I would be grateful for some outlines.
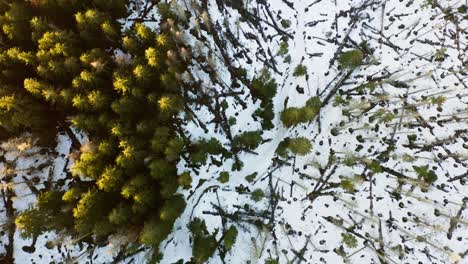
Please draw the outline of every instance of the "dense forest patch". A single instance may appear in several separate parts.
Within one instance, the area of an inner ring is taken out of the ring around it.
[[[160,263],[356,263],[366,259],[373,263],[461,263],[467,258],[466,237],[466,187],[467,171],[466,108],[466,3],[439,0],[423,1],[228,1],[88,0],[84,1],[27,0],[0,2],[0,170],[1,195],[0,226],[0,262],[75,262],[118,263],[124,261]]]

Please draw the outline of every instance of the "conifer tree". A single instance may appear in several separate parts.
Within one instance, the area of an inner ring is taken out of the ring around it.
[[[241,150],[252,150],[256,148],[261,144],[262,140],[261,131],[248,131],[236,136],[233,140],[232,144],[234,149]]]
[[[286,108],[281,114],[280,118],[283,124],[287,127],[292,127],[297,125],[301,123],[311,122],[320,112],[321,102],[319,97],[311,97],[306,103],[306,105],[300,108],[294,107]]]
[[[199,218],[195,218],[192,222],[189,223],[188,227],[193,235],[193,246],[192,248],[194,263],[198,264],[205,263],[213,254],[216,250],[217,246],[217,242],[214,235],[210,234],[207,229],[205,222]]]
[[[57,1],[50,0],[22,1],[4,1],[0,6],[0,111],[0,138],[16,136],[28,131],[41,138],[55,139],[54,128],[70,133],[72,126],[88,135],[90,142],[75,150],[78,154],[73,163],[69,189],[50,190],[40,194],[36,205],[19,216],[16,223],[25,235],[36,236],[48,230],[62,231],[72,236],[89,236],[88,242],[106,237],[121,230],[123,225],[130,223],[140,232],[140,242],[156,247],[166,237],[176,219],[185,208],[184,198],[175,194],[179,186],[188,187],[192,178],[186,174],[178,175],[176,165],[182,155],[192,152],[193,144],[176,132],[181,123],[178,113],[184,110],[184,89],[177,77],[187,69],[186,56],[175,51],[186,47],[175,34],[179,29],[177,17],[172,14],[167,4],[160,4],[161,26],[158,30],[137,22],[125,30],[118,20],[127,17],[127,0]],[[225,154],[225,150],[218,141],[209,140],[201,152],[213,155]]]

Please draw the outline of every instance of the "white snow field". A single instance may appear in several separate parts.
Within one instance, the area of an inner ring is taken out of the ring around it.
[[[190,44],[195,58],[198,54],[212,57],[208,62],[193,62],[193,75],[186,81],[201,81],[209,94],[212,90],[228,92],[230,88],[244,93],[238,97],[246,104],[245,108],[234,99],[230,99],[225,115],[237,119],[231,130],[232,135],[263,128],[251,116],[261,103],[253,100],[244,83],[234,89],[231,67],[244,67],[250,80],[267,67],[278,84],[277,94],[274,98],[274,128],[263,133],[264,143],[252,153],[243,153],[238,157],[244,164],[241,171],[231,171],[233,159],[219,167],[212,164],[191,173],[193,179],[192,188],[180,191],[187,199],[187,208],[176,222],[172,232],[159,248],[164,255],[161,263],[186,263],[192,256],[191,234],[186,225],[196,217],[204,219],[209,231],[224,230],[233,224],[239,232],[235,245],[223,260],[217,251],[207,263],[468,263],[468,189],[466,184],[468,151],[467,130],[467,19],[449,19],[446,15],[467,2],[463,0],[440,0],[431,5],[422,0],[241,0],[209,0],[201,1],[179,0],[173,1],[173,9],[182,16],[187,9],[192,14],[190,25],[205,41],[187,33],[183,36]],[[24,179],[51,177],[56,180],[63,179],[70,166],[68,159],[70,143],[66,135],[58,135],[56,153],[40,154],[36,148],[22,149],[19,143],[3,144],[1,150],[6,160],[0,163],[1,175],[15,174],[14,187],[1,186],[15,190],[14,207],[17,213],[33,205],[35,196]],[[115,238],[104,248],[89,251],[86,245],[74,245],[73,240],[51,233],[39,237],[33,254],[25,252],[22,247],[31,245],[32,240],[22,239],[17,230],[14,236],[14,252],[16,263],[112,263],[120,248],[119,239]],[[313,96],[319,96],[323,107],[315,121],[288,128],[281,123],[280,114],[286,107],[301,107]],[[215,137],[224,143],[228,142],[224,131],[210,123],[212,117],[207,109],[193,109],[200,120],[207,124],[208,133],[194,122],[187,125],[186,130],[193,138]],[[292,156],[288,159],[280,158],[274,153],[281,141],[289,137],[304,137],[312,141],[312,151],[304,156]],[[339,67],[340,54],[357,49],[363,50],[362,61],[358,67]],[[437,178],[431,185],[424,181],[417,170],[425,166],[436,174]],[[119,263],[147,263],[144,250]],[[7,221],[6,200],[0,198],[0,226]],[[260,202],[253,202],[251,192],[261,189],[266,195]],[[8,232],[1,232],[0,237],[0,253],[9,242]],[[228,171],[230,175],[228,183],[220,183],[217,179],[221,171]],[[307,67],[305,76],[294,74],[297,64]],[[48,162],[40,171],[31,172],[29,168]],[[62,245],[48,249],[45,244],[54,241]],[[179,165],[180,173],[189,170],[182,160]],[[200,24],[211,27],[212,33],[199,29]],[[287,53],[280,51],[282,42],[287,43]],[[217,75],[214,80],[207,69],[215,69]]]

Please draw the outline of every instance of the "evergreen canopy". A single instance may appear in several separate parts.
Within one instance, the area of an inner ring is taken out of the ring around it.
[[[0,70],[0,138],[5,139],[28,133],[40,138],[44,147],[54,142],[57,132],[66,132],[73,140],[73,146],[79,154],[72,167],[72,176],[67,179],[69,188],[43,189],[36,205],[20,215],[16,220],[24,235],[36,237],[47,230],[63,231],[74,236],[85,237],[86,241],[92,243],[101,241],[111,234],[130,228],[140,233],[136,242],[157,246],[169,233],[176,218],[184,209],[186,201],[175,193],[178,187],[190,181],[187,174],[178,176],[176,166],[182,152],[205,156],[208,146],[201,150],[176,133],[184,121],[178,114],[184,110],[183,98],[188,85],[180,80],[180,75],[189,67],[183,51],[188,49],[177,35],[180,23],[165,3],[158,4],[161,21],[159,29],[150,28],[141,23],[135,23],[127,30],[118,20],[128,17],[128,1],[118,0],[56,1],[52,0],[23,1],[11,0],[0,2]],[[72,128],[85,132],[89,137],[89,142],[80,146],[73,133]],[[222,148],[217,141],[215,148]]]

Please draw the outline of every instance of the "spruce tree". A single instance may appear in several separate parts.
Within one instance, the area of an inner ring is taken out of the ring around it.
[[[159,4],[161,27],[157,29],[138,22],[125,29],[118,20],[127,17],[127,0],[58,1],[52,0],[22,1],[5,1],[0,6],[0,69],[0,138],[12,137],[28,132],[48,143],[55,139],[56,129],[64,131],[73,139],[72,127],[87,135],[90,141],[79,148],[76,142],[74,149],[77,154],[72,167],[72,177],[66,190],[57,185],[39,195],[37,204],[18,217],[17,224],[25,235],[36,236],[46,231],[60,231],[76,237],[88,236],[88,243],[104,239],[130,223],[140,234],[140,242],[156,247],[165,239],[175,220],[185,208],[184,198],[175,194],[179,186],[188,187],[191,181],[190,174],[178,175],[176,167],[181,155],[191,154],[197,148],[203,153],[214,155],[224,154],[225,150],[218,141],[210,140],[198,147],[178,133],[182,120],[178,114],[184,110],[185,88],[177,76],[187,70],[186,53],[175,52],[187,48],[176,34],[179,30],[179,23],[166,4]]]

